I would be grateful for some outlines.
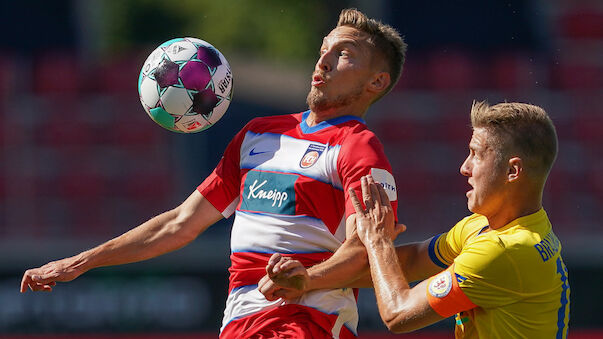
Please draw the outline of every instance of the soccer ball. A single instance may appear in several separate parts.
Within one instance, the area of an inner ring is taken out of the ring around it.
[[[217,49],[207,42],[196,38],[187,37],[172,39],[162,44],[151,53],[142,66],[138,81],[138,90],[141,103],[148,115],[158,124],[171,131],[185,133],[192,133],[204,130],[212,126],[224,115],[232,99],[233,87],[233,77],[229,64],[225,58]]]

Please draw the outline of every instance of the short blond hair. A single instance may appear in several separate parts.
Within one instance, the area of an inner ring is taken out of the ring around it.
[[[391,91],[398,81],[401,75],[406,53],[407,45],[396,29],[375,19],[368,18],[365,14],[354,8],[341,10],[337,26],[350,26],[368,34],[369,38],[368,42],[384,57],[387,69],[385,70],[390,74],[391,84],[379,96],[375,101],[379,99]]]
[[[545,110],[538,106],[522,103],[513,102],[509,103],[501,103],[491,106],[485,101],[474,101],[471,110],[471,123],[473,128],[485,128],[493,139],[491,143],[499,159],[503,161],[505,156],[512,156],[517,152],[527,165],[532,167],[546,176],[548,174],[557,156],[558,144],[555,126]]]

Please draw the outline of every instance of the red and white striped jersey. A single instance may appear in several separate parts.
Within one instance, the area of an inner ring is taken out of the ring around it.
[[[345,219],[355,211],[346,191],[350,186],[360,193],[360,178],[370,173],[386,190],[395,212],[397,208],[396,186],[381,144],[375,135],[368,130],[363,120],[354,116],[344,116],[323,122],[311,127],[305,124],[309,111],[297,114],[256,118],[251,121],[233,138],[216,169],[197,189],[226,217],[235,214],[231,237],[231,259],[229,291],[221,332],[232,322],[289,303],[303,305],[330,315],[333,336],[345,338],[344,332],[355,334],[358,320],[355,296],[351,289],[326,290],[312,291],[294,301],[267,301],[257,289],[257,283],[264,274],[268,259],[275,252],[298,259],[306,266],[311,266],[328,258],[336,251],[345,239]]]

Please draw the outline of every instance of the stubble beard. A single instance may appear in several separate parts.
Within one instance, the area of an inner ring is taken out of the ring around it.
[[[356,88],[354,91],[346,94],[341,94],[334,98],[329,98],[321,91],[315,87],[312,87],[307,96],[306,103],[307,101],[308,106],[313,112],[317,112],[326,111],[347,106],[359,99],[363,92],[363,88],[361,87]]]

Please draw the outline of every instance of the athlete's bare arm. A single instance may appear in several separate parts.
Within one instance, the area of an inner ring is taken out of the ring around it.
[[[115,238],[94,248],[71,257],[51,262],[38,268],[30,269],[24,273],[21,284],[21,293],[26,292],[28,288],[34,291],[51,291],[56,282],[63,282],[70,281],[93,268],[131,263],[148,259],[179,249],[189,243],[210,226],[222,218],[221,213],[196,190],[179,206],[159,215]]]
[[[431,308],[426,294],[428,279],[410,289],[409,280],[405,275],[400,266],[392,239],[396,226],[393,219],[393,212],[386,193],[380,185],[376,184],[370,176],[362,177],[362,189],[365,208],[363,207],[355,193],[351,189],[349,193],[356,211],[357,230],[360,239],[367,249],[369,264],[379,311],[382,319],[390,330],[394,332],[406,332],[421,328],[444,319]]]
[[[259,290],[270,300],[281,298],[290,299],[297,297],[305,292],[316,289],[354,287],[373,287],[369,270],[367,252],[356,232],[356,213],[347,218],[348,238],[332,257],[325,261],[307,269],[298,261],[275,254],[270,259],[267,268],[267,274],[259,281]],[[428,250],[430,239],[423,242],[404,244],[396,248],[396,255],[401,268],[410,281],[416,281],[426,279],[442,270],[430,260]],[[405,225],[396,225],[394,237],[405,230]],[[365,192],[369,192],[366,184],[362,184]],[[362,198],[367,202],[371,197],[367,195]]]
[[[307,269],[298,261],[275,254],[270,258],[267,268],[267,274],[259,283],[260,290],[270,300],[282,297],[288,299],[294,298],[309,290],[331,288],[358,287],[373,287],[369,269],[366,249],[355,231],[336,252],[332,257],[325,261]],[[423,242],[405,244],[395,248],[400,267],[410,281],[417,281],[425,279],[441,271],[441,268],[434,264],[429,256],[428,248],[431,238]],[[353,222],[355,227],[356,219],[355,214],[349,217],[348,222]],[[396,230],[401,233],[404,229],[404,225],[398,225]]]
[[[432,309],[427,299],[426,290],[426,280],[413,288],[409,287],[408,282],[425,279],[441,271],[441,268],[434,264],[429,257],[428,250],[429,240],[419,243],[408,244],[395,248],[392,241],[403,229],[400,225],[394,225],[393,212],[385,191],[368,178],[362,178],[363,199],[367,209],[365,210],[353,191],[348,192],[353,200],[356,211],[354,220],[359,231],[349,240],[328,260],[306,270],[299,261],[282,257],[277,254],[273,255],[267,267],[267,275],[260,281],[259,289],[269,299],[298,297],[302,291],[321,288],[356,287],[374,286],[381,317],[392,332],[408,332],[444,319]]]

